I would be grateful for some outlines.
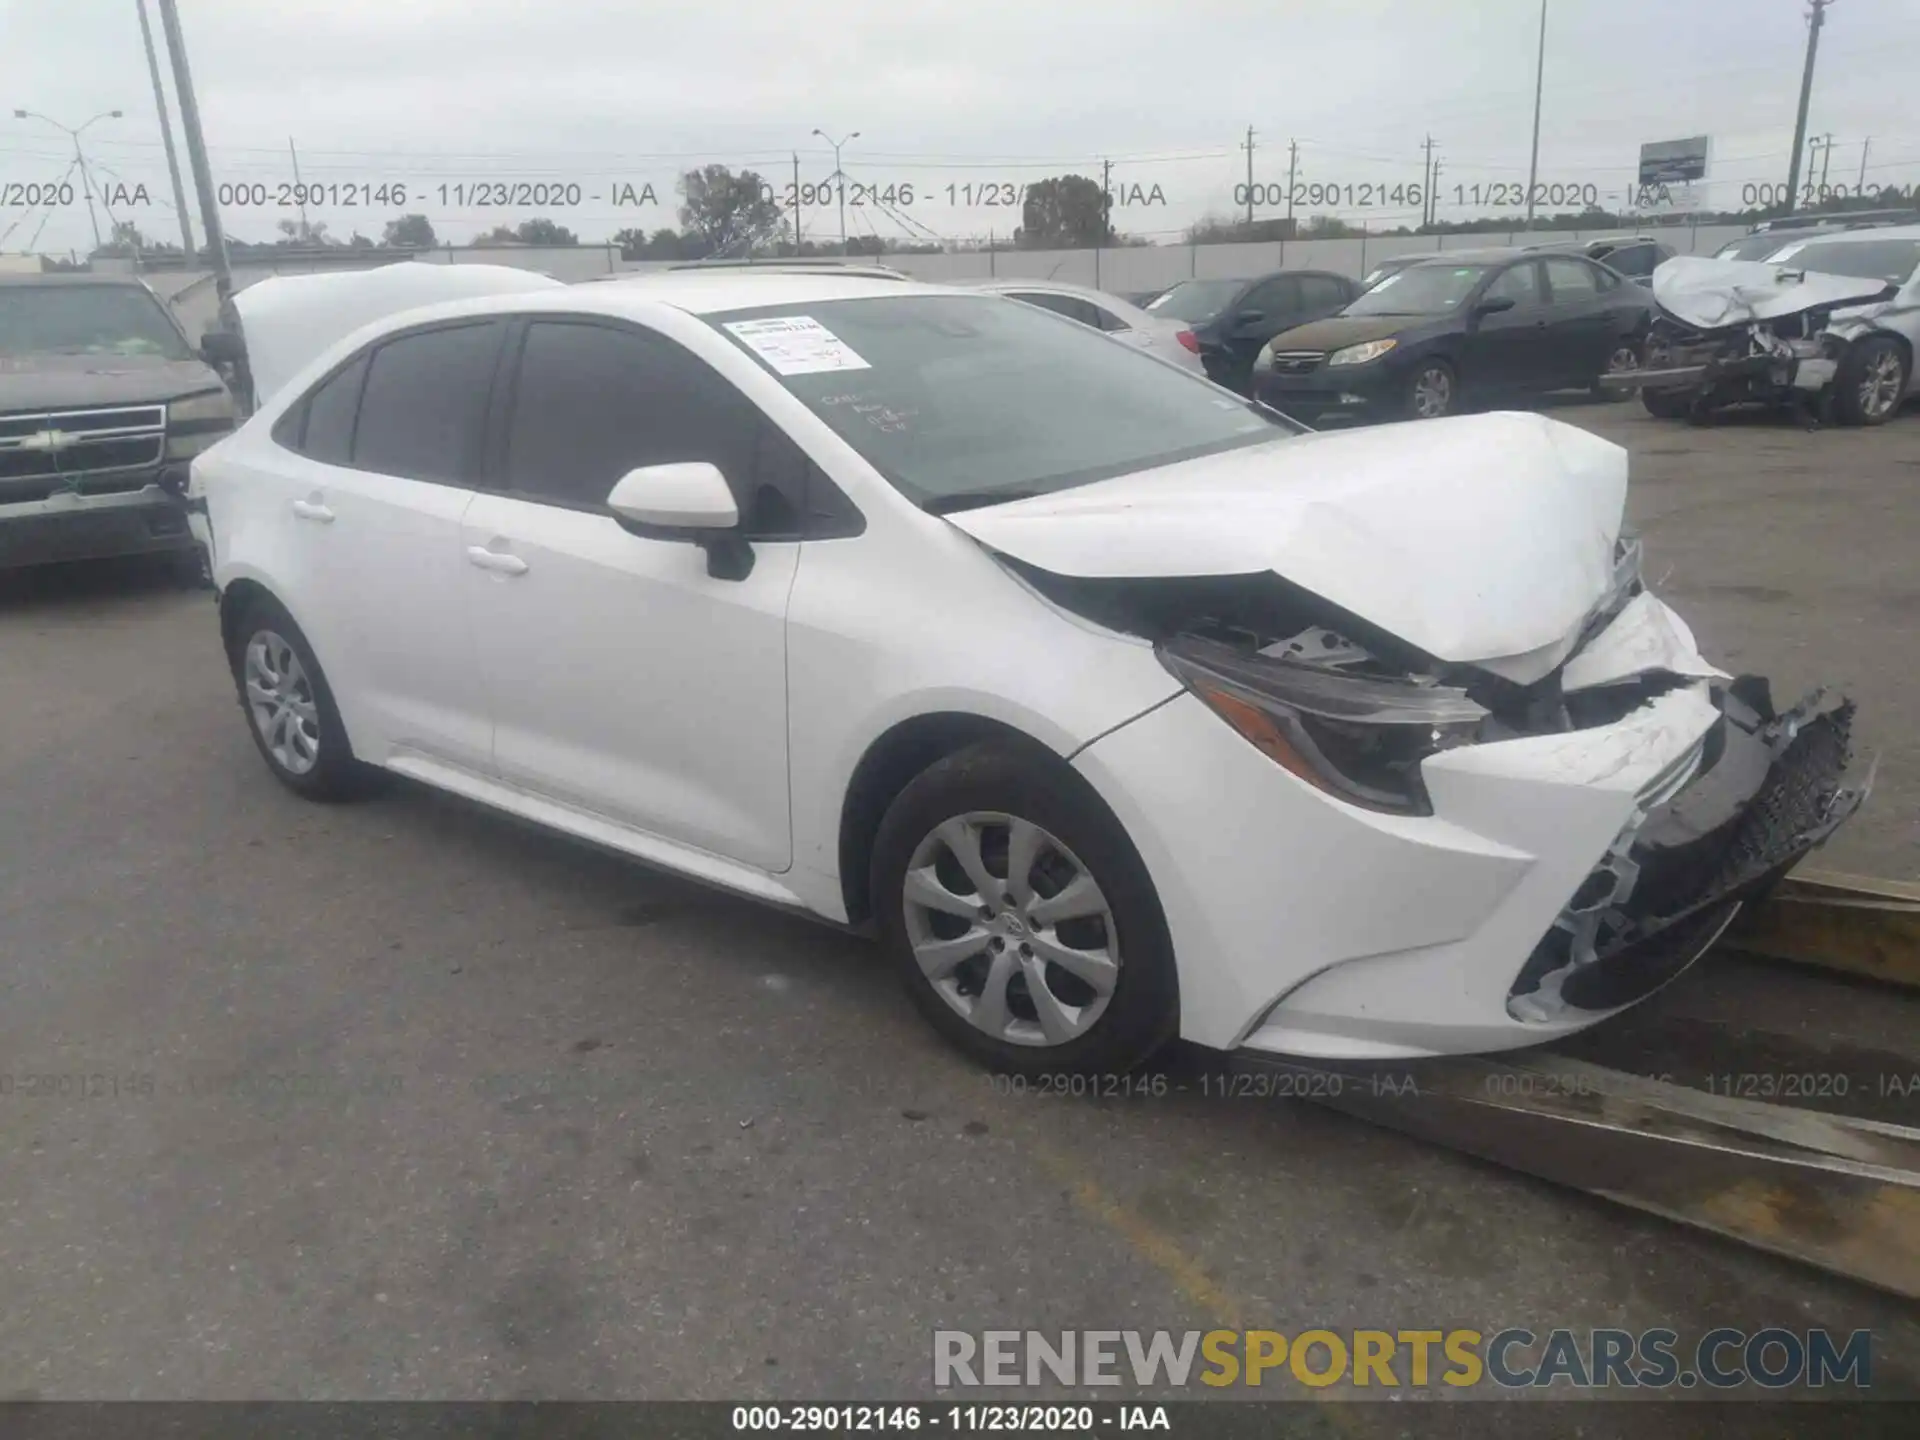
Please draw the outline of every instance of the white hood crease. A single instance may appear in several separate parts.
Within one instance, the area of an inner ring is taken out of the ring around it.
[[[1481,663],[1542,652],[1552,666],[1610,588],[1628,481],[1625,449],[1571,425],[1536,414],[1496,413],[1346,432],[1313,434],[1102,481],[1052,494],[951,514],[949,522],[990,548],[1051,573],[1080,578],[1167,578],[1257,574],[1269,571],[1446,662]]]
[[[1664,261],[1654,272],[1652,287],[1659,306],[1686,324],[1703,330],[1787,317],[1813,308],[1868,304],[1889,293],[1894,288],[1882,279],[1834,275],[1778,264],[1681,256]]]
[[[529,270],[495,265],[444,265],[407,261],[363,271],[272,277],[250,286],[233,296],[244,335],[257,406],[265,403],[308,364],[338,342],[363,327],[400,311],[447,301],[505,293],[564,288],[562,282]]]

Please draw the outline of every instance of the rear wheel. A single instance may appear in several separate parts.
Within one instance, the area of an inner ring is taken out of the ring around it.
[[[363,792],[371,771],[355,760],[330,689],[307,640],[283,607],[263,596],[250,601],[234,631],[235,648],[231,658],[240,701],[256,746],[276,779],[303,798],[326,801],[346,799]]]
[[[1061,761],[989,741],[937,761],[904,789],[882,821],[873,857],[872,892],[885,946],[918,1010],[948,1041],[993,1069],[1017,1074],[1124,1073],[1144,1062],[1177,1028],[1178,991],[1170,940],[1146,869],[1117,821]]]
[[[1407,383],[1405,410],[1409,419],[1424,419],[1441,418],[1453,412],[1457,397],[1457,378],[1451,366],[1440,360],[1425,360],[1416,365]]]
[[[1631,340],[1621,340],[1615,344],[1608,356],[1604,374],[1621,374],[1638,368],[1640,364],[1639,348]],[[1609,391],[1602,385],[1600,377],[1596,377],[1591,385],[1591,391],[1598,398],[1625,398],[1622,396],[1611,396]]]
[[[1883,425],[1897,413],[1908,382],[1908,362],[1899,344],[1888,337],[1872,337],[1852,346],[1839,365],[1834,381],[1835,411],[1845,425]]]

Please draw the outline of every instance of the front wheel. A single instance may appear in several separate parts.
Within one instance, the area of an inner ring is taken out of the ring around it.
[[[235,647],[231,658],[241,706],[248,719],[250,734],[276,780],[304,798],[327,801],[351,798],[365,790],[370,771],[354,758],[333,695],[304,635],[282,607],[267,598],[252,600],[235,629]]]
[[[1144,1062],[1178,1027],[1178,989],[1170,938],[1146,869],[1118,822],[1078,776],[1052,757],[989,741],[937,761],[901,791],[882,821],[873,859],[872,891],[884,945],[921,1015],[956,1046],[996,1071],[1025,1075],[1126,1073]]]
[[[1442,360],[1426,360],[1416,366],[1407,384],[1405,409],[1409,419],[1426,419],[1441,418],[1453,412],[1457,395],[1457,378],[1452,368]]]
[[[1835,378],[1835,410],[1844,424],[1872,426],[1886,423],[1898,411],[1909,378],[1906,358],[1898,343],[1887,337],[1871,337],[1852,346],[1839,365]]]

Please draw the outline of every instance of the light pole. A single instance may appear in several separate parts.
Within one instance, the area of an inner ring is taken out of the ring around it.
[[[843,256],[848,254],[848,240],[845,215],[845,177],[841,167],[841,151],[844,145],[859,137],[860,132],[852,132],[838,142],[822,130],[815,128],[812,133],[827,141],[835,153],[835,168],[834,175],[839,205],[839,225]],[[796,194],[796,206],[799,198]]]
[[[1531,230],[1534,218],[1537,183],[1537,171],[1544,70],[1544,47],[1547,13],[1547,0],[1541,0],[1536,66],[1536,91],[1533,117],[1532,138],[1527,195],[1526,227]]]
[[[16,119],[39,119],[68,134],[73,140],[76,164],[80,170],[96,251],[101,248],[101,239],[93,204],[89,171],[80,144],[80,134],[93,124],[102,119],[123,117],[123,112],[117,109],[97,114],[78,127],[70,127],[39,112],[16,108],[13,113]]]

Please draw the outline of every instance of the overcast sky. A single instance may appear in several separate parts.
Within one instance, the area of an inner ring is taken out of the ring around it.
[[[674,176],[695,163],[750,165],[784,187],[797,148],[804,180],[828,175],[833,156],[810,131],[860,132],[843,153],[852,180],[916,188],[907,217],[940,236],[1008,233],[1018,211],[948,205],[948,186],[1018,183],[1072,170],[1097,176],[1104,156],[1125,199],[1158,185],[1166,203],[1117,209],[1119,228],[1168,240],[1203,213],[1232,214],[1247,125],[1255,127],[1255,180],[1285,180],[1289,139],[1298,139],[1300,182],[1392,188],[1421,180],[1423,137],[1436,138],[1443,219],[1485,210],[1486,186],[1527,177],[1538,0],[893,0],[738,0],[732,4],[649,4],[626,0],[179,0],[216,180],[276,185],[291,178],[290,136],[306,182],[406,185],[409,203],[314,209],[336,236],[379,231],[401,209],[425,212],[445,239],[544,213],[595,241],[624,226],[676,225]],[[1713,137],[1712,203],[1738,207],[1746,183],[1785,179],[1805,37],[1805,0],[1548,0],[1541,183],[1596,186],[1606,204],[1631,180],[1640,142],[1699,134]],[[22,107],[74,126],[103,109],[126,112],[88,128],[83,143],[106,183],[145,184],[151,203],[115,213],[178,241],[134,0],[0,0],[0,182],[59,180],[71,143],[45,122],[11,118]],[[1829,180],[1856,183],[1867,137],[1870,186],[1920,184],[1920,0],[1836,0],[1824,31],[1808,132],[1834,134]],[[0,211],[1,250],[88,248],[85,206]],[[532,210],[461,205],[454,186],[507,179],[580,184],[580,203]],[[223,209],[230,236],[263,240],[296,211],[272,205]],[[1391,227],[1407,218],[1408,203],[1351,204],[1309,207]],[[849,220],[854,233],[901,234],[900,222],[870,211]],[[659,205],[615,207],[616,186],[653,184]],[[837,212],[818,206],[803,215],[809,237],[837,236]]]

